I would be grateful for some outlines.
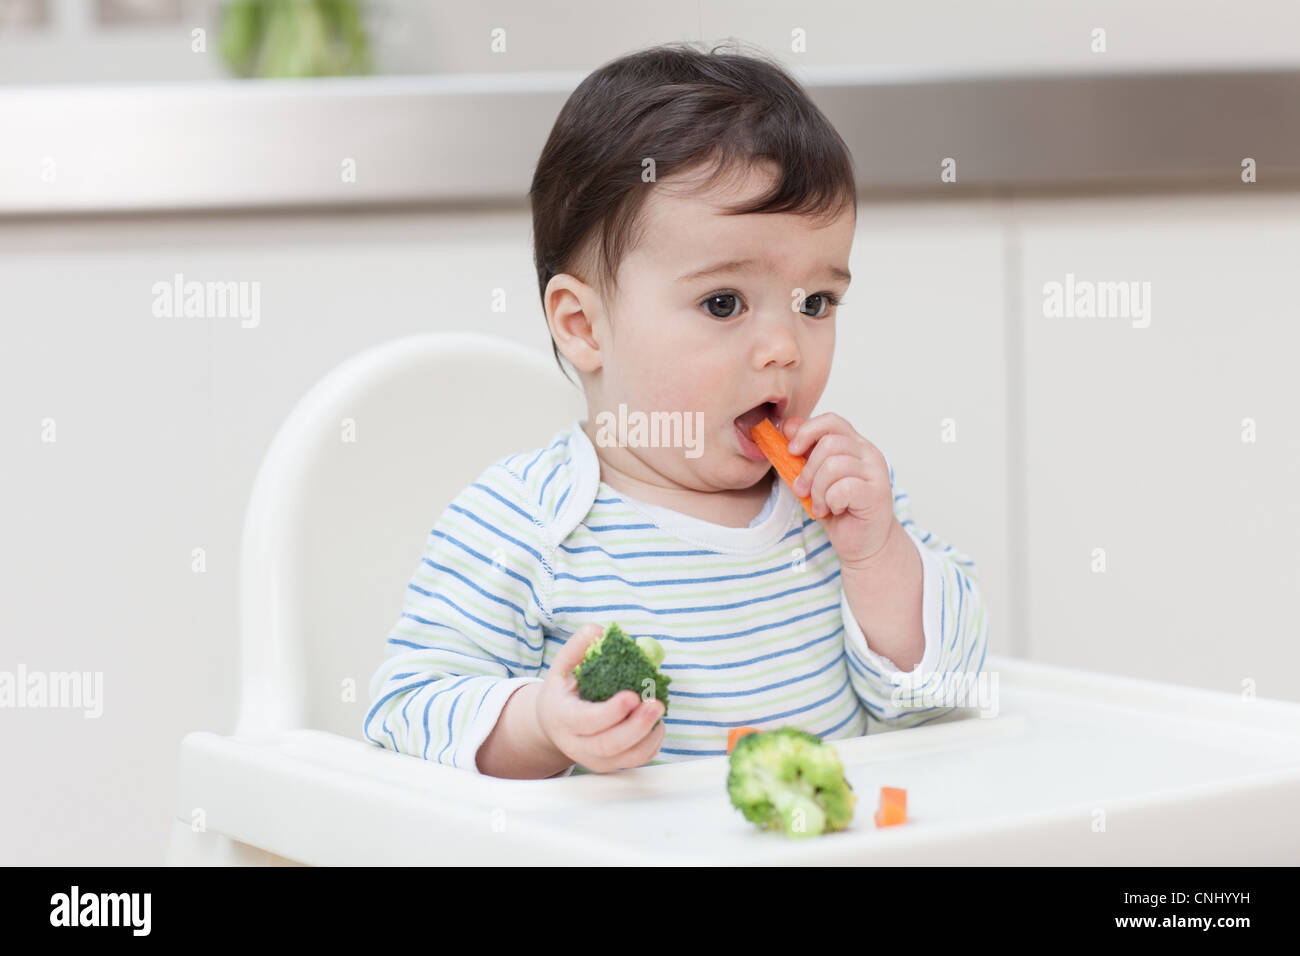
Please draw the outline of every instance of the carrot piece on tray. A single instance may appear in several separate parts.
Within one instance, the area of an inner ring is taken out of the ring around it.
[[[879,807],[873,817],[877,827],[890,826],[905,823],[907,819],[906,814],[906,790],[901,788],[881,787]]]
[[[742,737],[750,733],[759,732],[759,729],[751,726],[745,726],[743,727],[731,728],[728,733],[728,739],[727,754],[731,754],[738,740]]]
[[[750,429],[750,437],[776,470],[779,476],[787,485],[792,487],[795,480],[806,464],[806,457],[791,454],[788,450],[788,441],[769,419],[765,418]],[[799,499],[808,515],[813,518],[811,494]]]

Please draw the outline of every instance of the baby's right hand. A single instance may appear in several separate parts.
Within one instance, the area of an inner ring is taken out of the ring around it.
[[[606,772],[643,765],[660,750],[665,734],[665,725],[659,720],[665,708],[656,698],[645,701],[633,690],[623,690],[603,702],[585,701],[577,695],[577,682],[571,670],[582,661],[589,643],[601,636],[603,630],[598,624],[586,624],[568,640],[550,666],[536,700],[536,717],[542,731],[555,747],[575,762],[595,772]]]

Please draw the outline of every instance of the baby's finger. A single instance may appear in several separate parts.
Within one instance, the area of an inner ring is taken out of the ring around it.
[[[573,634],[568,639],[557,654],[551,664],[551,671],[559,675],[562,680],[570,681],[573,668],[582,660],[589,645],[603,634],[603,629],[599,624],[591,623],[582,626]]]
[[[589,736],[602,733],[619,724],[640,704],[640,697],[632,690],[623,690],[604,701],[587,701],[578,697],[576,693],[566,694],[561,704],[561,715],[569,731],[579,736]]]
[[[656,720],[648,732],[627,749],[614,755],[612,761],[622,768],[643,766],[661,749],[666,732],[665,724]],[[658,710],[662,711],[662,705]],[[632,717],[629,722],[636,718]]]
[[[637,746],[654,729],[654,725],[664,713],[664,706],[656,699],[642,702],[638,697],[636,708],[620,723],[595,736],[590,742],[595,748],[598,756],[609,758],[623,753]]]
[[[839,434],[833,434],[822,439],[806,456],[806,464],[793,484],[792,489],[795,494],[801,496],[809,492],[825,462],[833,456],[849,454],[854,454],[859,450],[852,439]]]
[[[842,479],[859,477],[862,469],[861,460],[849,455],[839,454],[826,459],[816,472],[811,485],[810,494],[812,498],[814,515],[828,516],[831,508],[826,496],[831,486]]]
[[[788,451],[792,454],[805,455],[822,436],[835,433],[844,434],[852,434],[852,429],[844,419],[833,413],[824,413],[813,417],[798,426],[795,436],[788,442]]]

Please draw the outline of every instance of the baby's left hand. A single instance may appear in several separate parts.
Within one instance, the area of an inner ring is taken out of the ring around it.
[[[894,524],[893,496],[887,463],[882,453],[842,418],[832,413],[825,413],[806,420],[792,417],[781,425],[790,453],[807,456],[807,463],[792,487],[796,497],[803,497],[811,492],[813,516],[822,521],[842,565],[848,567],[864,567],[883,549]]]

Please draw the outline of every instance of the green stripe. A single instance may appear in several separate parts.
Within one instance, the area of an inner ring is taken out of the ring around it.
[[[735,572],[742,573],[773,566],[771,551],[756,555],[734,555],[726,553],[715,553],[678,558],[633,559],[637,562],[631,569],[638,575],[644,574],[647,578],[682,577],[683,559],[691,562],[693,571],[698,566],[700,576],[711,576],[718,573]],[[608,572],[611,559],[601,552],[572,553],[560,550],[559,554],[566,566],[562,569],[574,574]],[[597,541],[609,551],[639,551],[656,549],[643,546],[643,541],[630,535],[612,541],[607,537],[597,538],[589,533],[581,537],[575,533],[563,542],[570,547],[588,547],[596,545]],[[791,544],[784,549],[791,554],[796,548],[801,548],[807,553],[821,546],[819,538],[810,536],[803,544]],[[816,561],[823,561],[823,555],[834,555],[832,548],[817,555]],[[671,542],[680,546],[685,543],[675,538]],[[787,539],[787,543],[801,540],[797,537]]]

